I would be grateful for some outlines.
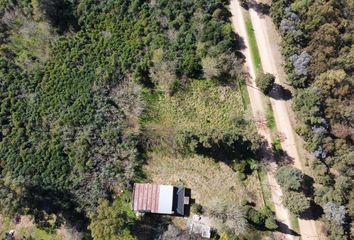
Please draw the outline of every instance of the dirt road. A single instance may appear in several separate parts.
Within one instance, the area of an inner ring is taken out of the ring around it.
[[[283,70],[279,44],[276,40],[275,36],[277,35],[275,28],[269,16],[264,16],[252,9],[249,9],[259,51],[264,72],[268,72],[274,74],[276,77],[276,83],[286,88],[284,81],[285,74]],[[273,110],[277,128],[281,135],[284,136],[284,140],[281,142],[282,148],[292,160],[294,165],[301,170],[303,169],[296,143],[295,135],[289,115],[289,110],[284,99],[278,95],[276,98],[271,97],[271,102]],[[319,239],[315,221],[299,219],[299,224],[301,236],[302,239],[314,240]]]
[[[231,20],[236,32],[243,38],[246,48],[242,51],[246,58],[246,66],[248,67],[248,71],[250,75],[250,80],[247,85],[247,89],[251,104],[253,117],[258,120],[256,120],[257,129],[260,135],[264,137],[268,143],[269,146],[271,146],[271,134],[265,123],[266,121],[265,109],[263,105],[262,96],[260,92],[256,87],[255,82],[255,68],[251,58],[249,49],[248,44],[248,39],[245,26],[245,22],[243,18],[242,10],[240,6],[238,1],[232,0],[230,4],[230,10],[232,14]],[[280,226],[283,233],[277,233],[276,235],[277,239],[296,239],[291,233],[291,229],[289,229],[290,223],[288,212],[281,203],[282,192],[279,186],[276,182],[273,174],[276,168],[274,158],[272,155],[268,157],[270,162],[269,170],[267,173],[269,183],[271,188],[271,192],[273,203],[274,203],[277,220],[281,223]]]

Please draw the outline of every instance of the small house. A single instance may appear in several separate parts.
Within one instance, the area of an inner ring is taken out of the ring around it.
[[[165,214],[174,215],[185,216],[185,205],[189,205],[189,198],[186,194],[186,188],[182,187],[167,185],[149,184],[135,183],[133,191],[133,210],[137,212],[144,213],[148,213]]]

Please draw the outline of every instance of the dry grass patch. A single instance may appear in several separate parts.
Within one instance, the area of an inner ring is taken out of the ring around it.
[[[150,155],[149,161],[145,168],[146,173],[154,183],[165,184],[182,185],[192,189],[192,198],[196,199],[196,201],[204,206],[208,206],[214,201],[237,202],[239,203],[242,199],[247,199],[262,205],[262,199],[260,185],[255,173],[249,177],[246,181],[239,180],[237,173],[232,170],[229,166],[222,162],[215,162],[213,159],[204,157],[199,155],[195,155],[188,157],[175,157],[153,152]]]
[[[224,132],[231,131],[236,127],[236,123],[235,119],[243,117],[243,109],[241,94],[230,87],[226,86],[218,86],[211,82],[205,81],[194,81],[188,89],[173,96],[166,95],[160,96],[159,104],[156,110],[158,122],[164,126],[180,130],[187,130],[193,132],[197,132],[214,131],[222,128]]]

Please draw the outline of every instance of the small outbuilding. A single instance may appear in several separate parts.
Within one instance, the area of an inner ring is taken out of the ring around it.
[[[186,189],[183,187],[169,185],[147,184],[138,183],[134,184],[133,195],[133,210],[137,212],[144,213],[149,213],[164,214],[184,216],[185,214],[185,205],[189,205],[189,196],[186,196]]]

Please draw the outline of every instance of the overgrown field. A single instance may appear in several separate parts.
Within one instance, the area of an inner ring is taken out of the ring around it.
[[[248,239],[260,238],[265,236],[276,226],[273,213],[264,203],[261,183],[258,174],[259,163],[252,158],[256,157],[260,142],[254,124],[251,120],[247,106],[243,105],[240,89],[232,85],[219,85],[216,81],[200,80],[190,84],[184,90],[172,95],[156,94],[150,98],[154,104],[147,114],[144,124],[146,133],[150,135],[149,151],[146,158],[147,163],[143,169],[148,180],[155,183],[181,185],[191,189],[192,198],[203,210],[204,217],[206,216],[211,225],[217,228],[219,233],[231,237],[237,235],[241,235]],[[239,211],[242,217],[237,220],[229,220],[234,223],[247,221],[247,227],[238,229],[228,225],[219,221],[218,216],[212,214],[213,210],[218,211],[216,206],[224,206]],[[265,226],[265,219],[272,223]],[[258,232],[259,228],[264,230],[263,234]],[[183,225],[182,221],[177,221],[179,225]]]
[[[193,199],[200,204],[207,207],[216,202],[238,203],[239,205],[244,200],[255,202],[258,206],[262,206],[262,200],[260,184],[258,180],[255,172],[244,181],[240,180],[238,173],[223,162],[217,162],[213,159],[208,157],[198,155],[194,155],[186,157],[178,156],[170,156],[160,153],[152,152],[149,156],[149,161],[145,168],[145,170],[152,182],[163,184],[169,184],[185,186],[191,189]]]
[[[181,91],[171,96],[164,94],[159,95],[154,106],[150,111],[151,122],[147,124],[146,128],[159,136],[159,139],[163,139],[162,144],[169,144],[168,146],[171,150],[186,149],[190,151],[205,151],[211,153],[224,148],[226,157],[230,157],[226,161],[230,162],[235,159],[242,159],[243,154],[247,155],[258,148],[260,139],[257,136],[254,125],[249,120],[249,113],[243,103],[239,89],[232,85],[226,86],[219,85],[214,81],[204,80],[195,81]],[[239,149],[233,148],[239,144]],[[228,152],[230,155],[226,156]],[[215,146],[218,145],[219,149]]]
[[[245,145],[251,147],[252,135],[256,136],[254,123],[248,121],[247,112],[244,108],[239,89],[228,86],[221,86],[212,81],[200,80],[192,83],[185,89],[174,95],[159,95],[154,107],[151,111],[152,120],[146,127],[165,140],[158,145],[153,146],[148,158],[148,164],[145,171],[153,181],[179,184],[190,187],[197,200],[204,204],[214,200],[220,201],[224,200],[238,202],[243,198],[258,202],[257,191],[251,191],[240,179],[235,171],[228,164],[237,161],[246,160],[243,155],[253,153],[244,149],[233,149],[234,142],[230,142],[230,147],[225,144],[224,149],[220,149],[212,148],[212,145],[219,143],[223,144],[222,139],[230,136],[231,141],[234,133],[236,138],[241,138]],[[184,156],[170,148],[176,144],[176,150],[187,146],[188,150],[194,150]],[[195,138],[189,141],[190,136]]]

